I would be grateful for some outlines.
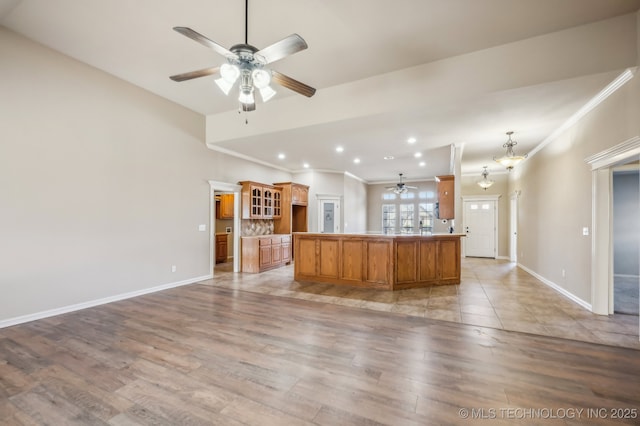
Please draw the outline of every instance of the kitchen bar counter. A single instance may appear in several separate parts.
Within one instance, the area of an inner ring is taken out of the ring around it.
[[[403,235],[361,234],[294,233],[294,280],[299,281],[326,282],[334,284],[388,290],[397,290],[435,285],[460,284],[460,239],[464,234]]]

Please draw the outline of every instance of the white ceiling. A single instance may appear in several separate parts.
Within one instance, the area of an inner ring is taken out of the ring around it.
[[[565,64],[550,63],[544,55],[574,37],[579,45],[582,36],[559,36],[556,44],[554,33],[640,10],[640,0],[396,0],[391,2],[364,0],[323,1],[301,0],[249,1],[249,44],[262,48],[295,32],[306,40],[310,48],[273,64],[274,69],[319,89],[310,100],[278,86],[278,95],[266,105],[258,102],[256,111],[238,116],[235,97],[225,97],[215,85],[211,76],[180,83],[171,81],[167,76],[221,64],[220,55],[171,30],[175,26],[188,26],[226,47],[244,42],[244,0],[0,0],[0,23],[15,32],[207,116],[207,143],[211,146],[293,171],[301,170],[304,161],[314,169],[347,171],[369,182],[389,182],[402,171],[410,182],[449,171],[450,145],[463,145],[463,172],[480,173],[484,164],[494,173],[502,170],[491,158],[502,154],[506,131],[513,130],[517,153],[530,151],[627,67],[636,63],[636,48],[607,53],[607,59],[589,58],[590,52],[577,47]],[[427,167],[420,167],[412,154],[421,151]],[[411,147],[405,141],[414,135],[419,141]],[[345,146],[343,154],[335,154],[335,145]],[[275,156],[280,152],[287,154],[283,161]],[[393,155],[395,160],[383,160],[384,155]],[[352,161],[357,155],[362,161],[357,165]]]

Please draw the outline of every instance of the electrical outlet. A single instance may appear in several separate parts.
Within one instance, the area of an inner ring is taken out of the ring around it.
[[[562,277],[564,278],[566,277],[566,273],[565,269],[562,269]]]
[[[171,268],[171,272],[176,272],[177,268],[176,265],[172,265]]]

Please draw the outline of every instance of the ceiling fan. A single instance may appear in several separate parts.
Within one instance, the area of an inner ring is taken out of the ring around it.
[[[213,50],[226,58],[227,62],[218,67],[212,67],[171,76],[172,80],[179,82],[219,73],[221,77],[214,81],[227,96],[239,79],[239,98],[240,106],[243,111],[251,111],[255,110],[254,88],[258,90],[264,103],[274,96],[277,92],[268,85],[273,82],[308,97],[314,96],[316,89],[274,70],[269,69],[264,67],[308,47],[304,39],[295,33],[271,45],[260,50],[253,46],[248,44],[248,0],[245,0],[245,43],[233,45],[229,50],[188,27],[173,27],[175,31]]]
[[[403,173],[399,173],[399,175],[400,181],[394,186],[390,186],[385,188],[389,191],[392,191],[397,194],[402,194],[406,193],[411,189],[417,189],[417,187],[413,186],[409,186],[402,182],[403,177]]]

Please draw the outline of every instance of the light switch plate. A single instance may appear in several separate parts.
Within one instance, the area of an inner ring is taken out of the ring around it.
[[[583,236],[588,236],[589,234],[589,228],[587,227],[583,227],[582,232]]]
[[[201,224],[198,226],[198,230],[201,231],[206,231],[206,226],[205,224]]]

